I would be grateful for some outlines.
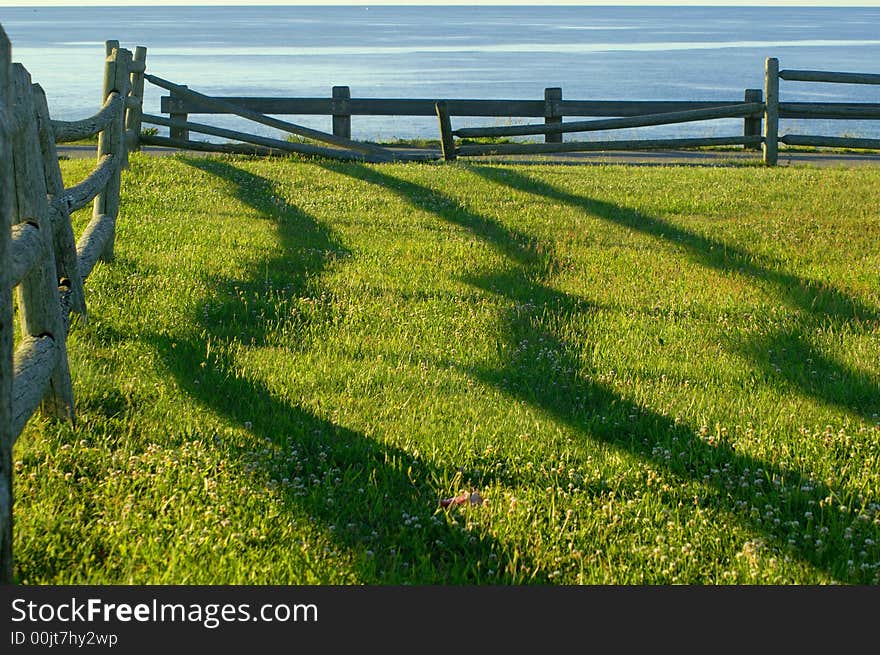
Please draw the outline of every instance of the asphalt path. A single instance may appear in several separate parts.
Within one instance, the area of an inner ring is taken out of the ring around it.
[[[751,164],[758,164],[762,161],[760,152],[751,150],[726,150],[722,151],[694,150],[665,151],[612,151],[534,155],[487,156],[462,158],[461,161],[502,162],[529,164],[580,164],[605,165],[612,164],[642,166],[671,166],[680,165],[703,166],[739,166]],[[802,165],[822,167],[880,166],[880,153],[864,152],[787,151],[780,150],[778,160],[778,166]],[[58,145],[57,150],[60,158],[79,158],[96,157],[96,147],[86,145]],[[156,156],[166,156],[183,153],[193,156],[203,156],[210,153],[187,151],[164,147],[144,146],[141,152]],[[407,147],[390,147],[389,149],[402,155],[440,155],[438,150]]]

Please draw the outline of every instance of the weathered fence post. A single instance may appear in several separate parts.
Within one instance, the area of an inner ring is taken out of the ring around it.
[[[552,87],[544,89],[545,112],[544,110],[545,121],[545,125],[554,125],[562,123],[563,117],[559,113],[558,102],[562,100],[562,87]],[[545,143],[561,143],[563,140],[563,136],[561,132],[558,133],[550,133],[545,135]]]
[[[69,289],[68,308],[84,317],[86,312],[82,280],[79,274],[75,239],[68,205],[62,197],[65,190],[61,172],[59,166],[54,131],[52,127],[45,93],[39,84],[34,84],[32,88],[33,92],[39,130],[40,144],[45,182],[50,204],[56,266],[59,282]],[[67,321],[69,312],[63,310],[63,318]]]
[[[762,119],[759,117],[746,116],[743,121],[743,137],[761,136],[762,132]],[[746,89],[744,95],[744,103],[763,103],[763,91],[760,89]],[[760,144],[755,145],[743,145],[744,149],[760,150]]]
[[[103,223],[108,225],[109,232],[105,240],[101,255],[101,260],[110,261],[113,257],[115,234],[115,223],[118,212],[122,168],[127,164],[124,133],[125,129],[125,106],[123,103],[120,115],[110,123],[109,127],[99,134],[98,149],[97,156],[99,160],[110,153],[116,162],[115,169],[103,191],[97,194],[94,200],[92,223]],[[130,78],[131,51],[119,48],[118,41],[106,41],[107,55],[104,82],[104,101],[112,93],[117,93],[123,100],[127,97]]]
[[[144,75],[146,68],[146,47],[139,46],[135,48],[132,60],[130,76],[130,93],[126,101],[126,116],[125,120],[126,148],[130,151],[136,151],[140,149],[140,138],[143,109]]]
[[[48,202],[48,195],[39,144],[39,136],[30,75],[20,63],[12,66],[12,80],[19,126],[12,138],[16,202],[15,223],[27,222],[37,228],[39,236],[37,259],[18,285],[18,306],[22,335],[34,345],[33,352],[44,351],[49,354],[43,359],[51,372],[47,378],[40,374],[25,376],[15,370],[13,389],[13,440],[41,400],[44,412],[73,421],[73,396],[66,353],[66,323],[63,316],[54,249],[53,229]],[[13,367],[19,370],[19,361]]]
[[[776,166],[778,159],[779,97],[779,63],[777,58],[767,58],[765,64],[765,105],[763,135],[763,160],[765,165]]]
[[[350,89],[348,86],[333,86],[332,91],[331,107],[332,115],[332,133],[337,136],[343,137],[347,139],[351,138]]]
[[[0,261],[5,263],[0,268],[0,584],[11,584],[13,580],[12,542],[13,462],[12,454],[13,442],[12,428],[13,334],[12,288],[11,272],[6,264],[9,260],[13,193],[13,170],[10,126],[11,122],[11,98],[10,87],[11,45],[4,31],[0,25]]]
[[[452,132],[451,122],[447,103],[444,101],[439,101],[435,103],[435,110],[438,117],[441,140],[441,149],[443,157],[445,161],[452,161],[456,160],[456,153],[454,139]]]
[[[169,119],[174,122],[185,123],[188,121],[188,113],[174,110],[183,106],[184,98],[174,89],[170,89],[170,107],[172,111],[169,112]],[[173,139],[189,140],[189,130],[184,127],[169,127],[169,136]],[[189,85],[178,85],[183,89],[187,89]]]

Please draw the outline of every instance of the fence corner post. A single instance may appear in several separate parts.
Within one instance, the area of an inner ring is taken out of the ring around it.
[[[332,131],[333,135],[342,137],[347,139],[351,139],[350,87],[346,86],[333,86],[331,93]]]
[[[763,161],[766,166],[776,166],[778,159],[779,102],[779,63],[777,58],[767,58],[765,64],[765,105],[763,135]]]
[[[558,102],[562,100],[562,87],[550,87],[544,89],[545,113],[545,125],[554,125],[563,123],[563,119],[558,106]],[[560,131],[556,133],[549,133],[545,135],[545,143],[562,143],[564,137]]]
[[[437,101],[435,104],[435,110],[438,117],[441,140],[441,149],[444,161],[452,161],[456,160],[456,152],[450,117],[446,101]]]

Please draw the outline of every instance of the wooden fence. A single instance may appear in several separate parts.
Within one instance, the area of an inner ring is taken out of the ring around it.
[[[671,124],[675,113],[714,111],[722,116],[743,117],[743,136],[732,139],[709,141],[705,145],[740,145],[759,149],[761,141],[761,121],[763,114],[762,89],[746,89],[743,101],[603,101],[563,100],[561,87],[546,88],[543,100],[496,99],[404,99],[352,98],[348,86],[333,86],[330,98],[210,97],[193,93],[190,87],[148,78],[171,93],[161,98],[161,112],[168,117],[144,116],[144,122],[169,128],[169,137],[145,137],[145,144],[195,149],[236,152],[255,151],[228,144],[210,144],[189,139],[192,132],[235,139],[270,149],[305,152],[299,145],[222,129],[189,121],[191,114],[229,114],[250,117],[255,113],[262,115],[324,115],[332,117],[332,136],[351,140],[351,116],[440,117],[442,154],[447,159],[454,159],[450,136],[501,136],[507,134],[543,134],[545,144],[562,144],[562,133],[571,131],[563,121],[563,117],[632,117],[638,127],[638,117],[661,115],[667,122],[646,122],[645,125]],[[506,128],[470,128],[453,132],[448,124],[444,124],[444,116],[507,118],[544,118],[541,126],[526,126],[530,131],[518,132],[521,126]],[[503,154],[505,148],[470,146],[454,151],[459,154]],[[386,150],[385,156],[400,159],[437,159],[441,154],[413,156],[391,153]],[[571,148],[568,143],[562,146],[550,145],[533,151],[560,152]],[[506,144],[511,151],[525,144]],[[707,120],[696,113],[690,120]],[[675,147],[665,143],[656,147]],[[679,147],[692,144],[685,141]],[[339,151],[328,153],[338,156]]]
[[[115,227],[119,212],[121,172],[127,167],[128,151],[138,148],[146,49],[139,46],[133,53],[113,41],[106,42],[102,108],[92,117],[72,123],[50,119],[45,93],[21,64],[12,62],[10,42],[0,25],[0,209],[0,352],[0,583],[12,583],[13,477],[13,447],[26,422],[37,411],[73,422],[76,414],[66,349],[71,313],[86,317],[84,282],[98,261],[112,259]],[[56,143],[78,140],[98,134],[97,167],[83,182],[66,188],[59,168]],[[92,219],[76,240],[70,214],[92,202]],[[17,317],[21,329],[16,339],[14,323]]]
[[[880,119],[880,103],[784,103],[780,101],[779,80],[788,81],[879,85],[880,75],[876,74],[848,73],[804,70],[779,70],[779,60],[769,57],[766,61],[765,82],[766,106],[764,116],[763,150],[765,164],[776,165],[778,157],[778,143],[796,146],[831,147],[861,149],[880,149],[880,139],[799,135],[794,134],[779,136],[779,119],[826,119],[835,120]]]
[[[736,146],[763,151],[763,161],[770,166],[777,163],[779,142],[787,145],[865,149],[880,149],[879,139],[789,135],[779,136],[779,119],[794,118],[844,120],[880,119],[880,103],[823,103],[779,102],[779,80],[868,84],[879,84],[880,75],[810,71],[780,70],[777,58],[765,60],[765,89],[746,89],[742,100],[713,101],[651,101],[563,100],[561,87],[546,88],[543,100],[414,99],[384,99],[352,98],[349,87],[334,85],[328,98],[209,97],[193,92],[186,86],[152,79],[171,94],[161,98],[161,111],[165,116],[145,116],[143,121],[170,128],[169,137],[148,137],[144,143],[184,148],[236,152],[256,151],[237,144],[214,144],[190,140],[190,131],[244,141],[267,151],[276,150],[345,156],[337,149],[316,151],[307,146],[225,130],[189,121],[191,114],[233,114],[247,117],[273,115],[324,115],[332,117],[332,134],[322,133],[324,137],[336,137],[351,146],[351,116],[436,116],[439,124],[441,153],[422,157],[453,160],[460,156],[527,154],[619,150],[674,149],[701,147]],[[565,133],[595,132],[736,118],[743,119],[742,133],[719,137],[578,141],[562,141]],[[452,117],[541,118],[541,123],[507,126],[452,128]],[[542,134],[544,143],[509,142],[480,144],[481,140]],[[396,156],[386,150],[374,160]],[[600,119],[564,122],[564,118],[584,118]],[[363,159],[363,155],[348,152],[351,157]]]

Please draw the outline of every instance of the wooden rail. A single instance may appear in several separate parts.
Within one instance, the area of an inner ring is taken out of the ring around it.
[[[0,363],[0,585],[13,581],[12,530],[13,526],[12,453],[16,441],[30,417],[37,411],[71,422],[75,421],[75,406],[66,349],[71,313],[87,316],[83,284],[98,259],[112,259],[115,224],[119,211],[121,172],[127,165],[128,150],[139,147],[146,50],[138,47],[134,56],[115,41],[106,42],[102,107],[93,117],[74,122],[51,120],[45,95],[23,66],[12,61],[11,43],[0,25],[0,259]],[[65,189],[55,144],[89,137],[98,135],[97,165],[92,174],[78,184]],[[69,214],[93,202],[93,218],[77,242]],[[13,324],[17,314],[22,338],[15,344]],[[17,311],[13,311],[13,293],[17,296]]]

